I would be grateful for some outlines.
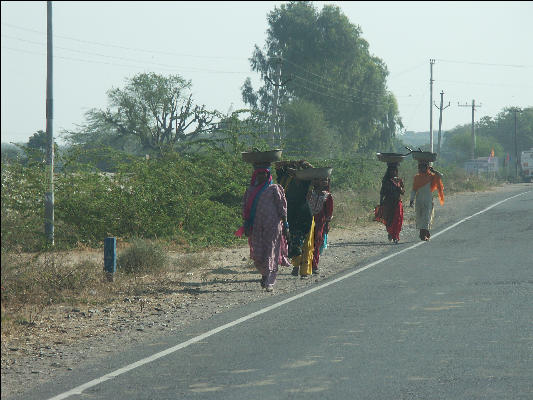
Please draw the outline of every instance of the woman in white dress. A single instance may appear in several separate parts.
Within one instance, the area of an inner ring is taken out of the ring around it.
[[[429,165],[429,161],[421,160],[418,166],[418,174],[415,175],[410,200],[410,207],[412,207],[416,199],[415,209],[416,213],[416,228],[420,230],[420,239],[427,242],[430,238],[430,231],[434,213],[433,197],[432,192],[438,190],[439,201],[442,206],[444,203],[444,198],[442,178],[442,174],[435,170]]]

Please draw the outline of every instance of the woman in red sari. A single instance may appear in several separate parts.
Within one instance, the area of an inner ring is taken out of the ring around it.
[[[382,184],[380,192],[380,204],[383,208],[383,218],[379,220],[386,225],[386,229],[388,233],[388,240],[397,244],[399,240],[399,235],[402,228],[403,220],[403,205],[400,197],[405,193],[403,181],[398,176],[398,163],[388,163],[388,168],[382,180]]]

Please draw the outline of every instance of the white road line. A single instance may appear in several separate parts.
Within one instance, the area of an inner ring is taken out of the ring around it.
[[[216,328],[204,333],[189,340],[128,365],[107,374],[101,377],[88,382],[68,391],[55,396],[48,400],[62,400],[74,395],[80,395],[85,390],[118,376],[170,354],[234,326],[260,315],[268,312],[291,302],[362,272],[374,266],[428,242],[421,241],[417,243],[376,261],[345,275],[317,286],[258,311]],[[517,197],[532,192],[528,191],[510,197],[500,201],[476,213],[471,215],[432,235],[432,239],[436,237],[468,220],[489,210],[507,201]]]

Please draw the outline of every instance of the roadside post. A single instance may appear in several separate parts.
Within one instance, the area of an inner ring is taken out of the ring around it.
[[[114,274],[116,271],[116,237],[107,237],[104,241],[104,269],[108,281],[112,282],[114,278]]]

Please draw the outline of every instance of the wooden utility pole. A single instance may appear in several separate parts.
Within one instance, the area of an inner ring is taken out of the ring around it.
[[[477,107],[481,107],[481,104],[477,105],[476,106],[475,101],[473,98],[471,108],[472,106],[472,128],[471,126],[472,132],[472,144],[471,155],[471,159],[475,159],[476,147],[475,126],[474,122],[475,108]],[[470,107],[470,105],[466,104],[464,105],[458,104],[458,106],[463,107]]]
[[[439,119],[439,123],[438,140],[437,153],[441,154],[440,153],[441,143],[441,136],[442,116],[442,111],[448,107],[450,106],[450,102],[446,107],[443,108],[443,97],[444,93],[445,92],[441,91],[441,96],[440,107],[437,107],[435,103],[435,106],[440,109]]]
[[[51,1],[47,1],[47,72],[46,95],[46,127],[47,143],[46,166],[46,178],[48,181],[48,189],[45,195],[45,218],[44,225],[45,231],[49,244],[54,245],[54,148],[53,125],[53,58],[52,35],[52,6]]]
[[[430,151],[433,152],[433,127],[432,123],[433,107],[433,65],[436,61],[434,59],[430,59]]]

